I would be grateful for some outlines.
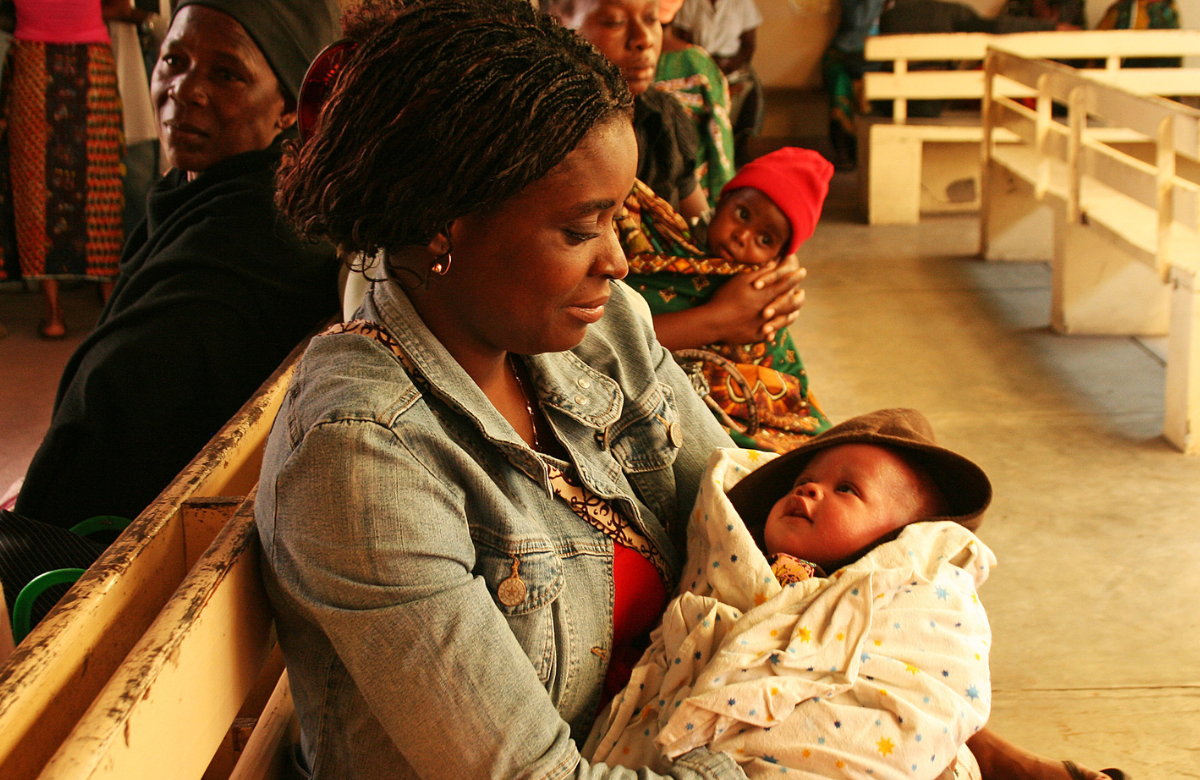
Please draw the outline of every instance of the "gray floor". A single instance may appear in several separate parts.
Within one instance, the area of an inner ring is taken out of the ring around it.
[[[1029,749],[1096,767],[1119,766],[1141,780],[1200,777],[1200,488],[1200,457],[1181,456],[1159,438],[1163,411],[1162,345],[1121,338],[1065,338],[1049,332],[1049,268],[1039,264],[987,264],[973,259],[978,225],[973,217],[930,219],[915,227],[866,227],[854,210],[854,178],[838,175],[823,224],[802,250],[809,269],[808,302],[794,330],[817,394],[834,420],[886,406],[913,406],[928,414],[943,442],[977,460],[992,477],[998,497],[981,532],[1002,563],[981,592],[993,622],[994,728]],[[23,470],[47,422],[59,371],[84,328],[99,310],[91,288],[68,293],[68,319],[76,335],[67,343],[42,343],[33,337],[40,305],[36,294],[0,293],[0,320],[11,332],[0,344],[0,492]]]
[[[918,226],[866,227],[852,211],[853,181],[839,175],[825,220],[801,252],[809,269],[808,301],[794,330],[816,394],[834,421],[878,408],[910,405],[928,414],[942,442],[978,461],[993,480],[997,497],[979,534],[999,556],[1000,565],[981,591],[993,625],[993,725],[1002,735],[1044,754],[1099,767],[1119,766],[1141,780],[1200,776],[1200,458],[1182,456],[1161,439],[1164,370],[1161,341],[1059,336],[1049,331],[1050,271],[1045,264],[984,263],[974,258],[979,226],[975,217],[928,218]]]

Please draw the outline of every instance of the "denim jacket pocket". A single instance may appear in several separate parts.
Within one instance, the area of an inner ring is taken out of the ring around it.
[[[495,604],[505,618],[514,635],[534,666],[540,680],[549,688],[557,674],[559,649],[555,640],[555,602],[565,586],[562,559],[547,539],[506,539],[493,537],[486,540],[475,539],[476,555],[475,573],[483,578]]]
[[[506,617],[526,615],[543,608],[556,600],[564,585],[563,569],[561,559],[548,540],[528,539],[495,539],[481,540],[477,538],[475,542],[477,559],[475,573],[483,577],[497,606]]]
[[[657,470],[672,466],[682,443],[683,426],[679,424],[679,415],[672,389],[668,384],[654,383],[642,397],[629,404],[628,413],[615,425],[611,435],[611,453],[624,471],[628,473],[637,473]]]

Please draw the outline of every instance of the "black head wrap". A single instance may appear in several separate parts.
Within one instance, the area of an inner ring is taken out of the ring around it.
[[[178,0],[174,13],[189,5],[201,5],[223,12],[238,21],[260,48],[286,93],[295,100],[309,64],[322,49],[340,37],[339,10],[336,0]]]

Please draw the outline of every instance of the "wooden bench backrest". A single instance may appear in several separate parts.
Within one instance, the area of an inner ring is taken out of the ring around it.
[[[1026,57],[1053,59],[1095,59],[1104,61],[1108,79],[1128,89],[1154,95],[1200,95],[1200,87],[1194,73],[1179,74],[1179,69],[1120,69],[1121,59],[1128,57],[1174,57],[1200,55],[1200,31],[1185,30],[1103,31],[1021,33],[1005,35],[964,34],[923,34],[875,36],[867,40],[865,54],[867,61],[892,61],[893,73],[867,72],[864,81],[865,96],[870,100],[893,100],[893,120],[904,123],[907,117],[907,99],[980,99],[983,93],[983,73],[978,70],[955,70],[953,62],[982,60],[989,45]],[[1033,93],[1028,86],[1000,77],[994,86],[995,93],[1011,97],[1032,97]],[[911,71],[909,63],[950,63],[941,68]]]
[[[263,446],[295,365],[307,342],[307,338],[179,475],[93,565],[13,653],[0,670],[0,776],[6,780],[33,779],[158,615],[173,593],[257,481]]]
[[[1191,232],[1200,227],[1200,184],[1178,174],[1178,162],[1189,160],[1194,171],[1200,158],[1200,111],[1159,97],[1136,94],[1057,63],[1023,57],[1006,49],[990,49],[984,66],[989,79],[1002,76],[1032,89],[1037,95],[1037,109],[1030,109],[1004,96],[984,92],[984,162],[994,153],[990,135],[1000,126],[1016,134],[1022,142],[1036,150],[1039,168],[1035,187],[1040,193],[1050,187],[1054,166],[1066,171],[1067,219],[1080,220],[1085,178],[1090,177],[1126,197],[1157,211],[1157,237],[1151,261],[1164,279],[1172,261],[1167,250],[1174,223],[1180,223]],[[1130,155],[1099,138],[1091,136],[1086,129],[1089,121],[1099,120],[1107,126],[1131,129],[1155,145],[1153,159],[1148,161]],[[1055,120],[1051,108],[1053,102],[1068,106],[1067,123]]]
[[[259,574],[258,538],[253,515],[253,493],[244,500],[95,699],[39,775],[42,780],[154,778],[158,780],[198,780],[204,775],[265,667],[276,682],[281,670],[268,664],[275,643],[269,607]]]

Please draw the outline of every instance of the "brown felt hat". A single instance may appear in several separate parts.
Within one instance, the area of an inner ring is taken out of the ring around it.
[[[917,410],[900,408],[876,411],[850,419],[830,429],[797,448],[766,463],[745,477],[729,491],[728,497],[752,533],[759,539],[769,513],[775,502],[792,488],[797,476],[817,453],[834,446],[853,443],[879,445],[903,450],[907,459],[925,469],[943,493],[949,507],[948,515],[925,519],[955,521],[973,531],[978,527],[993,495],[990,481],[980,467],[966,458],[936,444],[930,422]]]

